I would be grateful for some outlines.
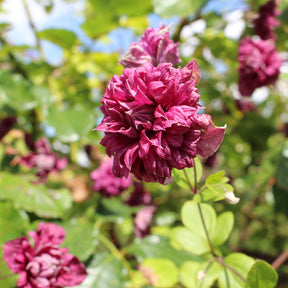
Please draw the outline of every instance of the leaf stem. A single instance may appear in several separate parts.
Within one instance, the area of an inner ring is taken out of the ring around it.
[[[225,268],[226,268],[236,275],[236,276],[240,279],[245,283],[246,283],[246,279],[238,272],[232,267],[227,264],[223,261],[223,258],[219,257],[217,257],[216,260],[219,264]]]
[[[197,203],[197,205],[199,212],[201,220],[205,234],[209,245],[210,249],[211,252],[214,257],[217,257],[217,254],[216,254],[210,238],[207,227],[205,221],[202,210],[200,203]]]
[[[43,60],[45,59],[45,55],[41,45],[40,40],[38,36],[36,27],[34,22],[33,21],[32,16],[28,7],[27,1],[26,0],[22,0],[22,2],[24,6],[25,11],[27,15],[30,27],[32,30],[35,36],[36,42],[36,46],[40,53],[41,59]]]
[[[131,274],[132,270],[130,265],[129,263],[122,254],[115,246],[107,237],[100,233],[97,237],[98,239],[118,260],[122,262],[123,266],[127,269],[129,274]]]
[[[194,195],[194,189],[190,181],[186,172],[185,168],[184,167],[183,171],[186,178],[187,182],[189,186],[189,187],[193,193]]]
[[[286,250],[275,259],[271,265],[275,270],[277,269],[287,260],[288,256],[288,249]]]

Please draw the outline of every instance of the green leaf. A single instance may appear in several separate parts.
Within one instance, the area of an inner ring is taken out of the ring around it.
[[[135,255],[140,263],[142,259],[151,258],[165,258],[170,260],[178,267],[184,262],[188,259],[192,259],[198,262],[203,260],[199,257],[183,250],[178,250],[172,247],[170,244],[169,238],[161,236],[155,235],[150,235],[142,239],[138,238],[135,239],[134,243],[124,249],[130,254]]]
[[[28,227],[29,223],[28,218],[24,211],[19,211],[14,208],[10,202],[0,202],[0,247],[5,243],[18,237],[22,236],[25,231]]]
[[[203,263],[199,263],[190,261],[187,261],[181,266],[179,271],[181,282],[185,287],[190,288],[210,288],[214,282],[215,282],[219,275],[222,269],[223,269],[221,265],[215,262],[211,263],[207,262]]]
[[[194,167],[190,168],[185,168],[181,170],[174,169],[172,170],[172,174],[174,177],[175,182],[181,187],[187,189],[191,189],[187,181],[186,177],[187,174],[187,179],[188,177],[189,181],[193,187],[195,186],[194,175]],[[194,160],[196,170],[196,174],[197,184],[201,179],[203,171],[202,166],[200,160],[196,157]]]
[[[19,275],[15,273],[13,277],[13,272],[9,269],[6,263],[3,258],[2,248],[1,250],[0,248],[0,260],[1,258],[0,265],[0,278],[3,276],[10,275],[12,275],[11,276],[4,279],[0,279],[0,282],[1,287],[10,288],[15,288],[16,286],[17,279],[19,278]]]
[[[57,136],[61,141],[66,142],[72,142],[79,141],[80,137],[88,133],[89,129],[94,128],[92,124],[90,113],[84,108],[80,109],[72,108],[68,110],[61,111],[55,107],[50,112],[45,120],[46,124],[55,128]]]
[[[123,288],[127,287],[125,283],[127,276],[127,270],[123,266],[121,262],[111,254],[107,253],[101,253],[97,252],[89,265],[87,269],[88,275],[84,281],[79,285],[74,287],[81,288],[107,288],[116,287]]]
[[[180,17],[186,17],[190,15],[193,15],[206,4],[207,0],[192,0],[194,1],[186,0],[168,0],[164,1],[160,0],[153,0],[154,12],[162,17],[167,18],[169,18],[176,15]]]
[[[94,252],[97,242],[96,237],[98,232],[97,228],[96,231],[93,224],[89,222],[84,219],[73,219],[68,222],[61,223],[66,232],[66,237],[62,247],[69,247],[69,252],[78,257],[82,261],[87,260],[90,255]],[[81,239],[81,241],[78,240]]]
[[[23,78],[22,76],[18,75],[13,75],[6,71],[0,71],[0,104],[7,103],[11,107],[17,111],[30,110],[36,107],[38,103],[38,101],[35,96],[31,89],[31,83]]]
[[[223,261],[224,265],[227,265],[223,271],[220,273],[218,281],[219,285],[220,288],[244,288],[245,286],[245,282],[240,278],[246,279],[249,271],[254,263],[255,261],[254,259],[244,254],[240,253],[233,253],[225,257]],[[234,270],[235,272],[232,272],[227,266],[228,266]],[[234,274],[236,272],[238,275]]]
[[[225,199],[225,193],[228,192],[233,192],[233,187],[229,184],[226,183],[229,181],[229,177],[225,177],[225,171],[219,171],[214,174],[210,175],[206,180],[199,193],[194,196],[194,200],[198,202],[206,202],[219,201]]]
[[[204,238],[196,234],[195,234],[188,229],[184,227],[176,227],[171,230],[170,235],[171,242],[177,247],[190,252],[197,255],[201,255],[207,252],[209,252],[210,248],[207,239]]]
[[[276,272],[269,264],[264,261],[260,260],[257,260],[252,267],[249,272],[248,275],[245,288],[261,288],[263,287],[268,288],[272,288],[276,287],[278,279],[278,276]]]
[[[184,225],[185,226],[191,231],[195,234],[203,238],[204,239],[206,239],[206,234],[204,229],[200,212],[199,207],[201,208],[202,215],[209,235],[212,235],[214,232],[216,227],[216,223],[217,217],[215,212],[213,208],[208,204],[201,204],[197,203],[194,201],[187,201],[183,206],[181,212],[181,218]]]
[[[172,287],[178,282],[178,270],[174,263],[171,261],[167,259],[157,258],[152,258],[148,259],[145,259],[141,264],[141,271],[145,271],[144,273],[150,274],[149,275],[149,279],[153,279],[152,280],[153,287],[159,288]]]
[[[219,171],[214,174],[210,175],[207,177],[206,182],[208,184],[213,184],[226,183],[229,179],[227,177],[223,177],[225,176],[225,171],[221,170],[223,171]]]
[[[234,223],[234,216],[232,212],[228,211],[221,214],[217,217],[216,228],[213,235],[211,235],[211,240],[213,245],[218,246],[224,243],[228,238],[232,230]]]
[[[32,212],[41,217],[48,218],[53,218],[64,217],[68,209],[70,209],[72,202],[72,198],[69,189],[58,189],[56,190],[48,189],[43,185],[37,185],[30,183],[31,179],[27,179],[24,177],[19,175],[17,176],[7,173],[1,173],[0,178],[0,200],[8,200],[12,201],[15,208],[19,209],[23,209],[28,212]]]
[[[47,40],[65,49],[71,49],[77,38],[74,32],[68,30],[60,29],[54,29],[53,28],[49,29],[43,30],[37,33],[40,38]]]

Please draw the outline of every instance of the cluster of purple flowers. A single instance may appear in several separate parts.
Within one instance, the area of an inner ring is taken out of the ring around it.
[[[238,53],[239,69],[239,91],[244,96],[251,96],[255,89],[275,83],[280,74],[280,69],[282,62],[280,55],[276,50],[275,44],[276,36],[274,32],[274,28],[281,23],[274,17],[280,14],[276,9],[276,4],[275,0],[270,0],[259,8],[258,16],[254,21],[254,33],[260,38],[246,36],[240,41]]]
[[[65,168],[67,164],[67,158],[59,158],[52,150],[49,142],[47,138],[43,137],[35,142],[35,151],[30,152],[28,155],[24,156],[20,159],[20,164],[24,165],[30,168],[36,168],[37,170],[36,175],[39,179],[37,183],[41,183],[46,182],[48,174],[52,172],[56,172]]]
[[[20,288],[53,288],[70,287],[78,285],[86,278],[87,274],[85,266],[73,255],[68,253],[68,249],[60,247],[65,238],[65,230],[61,227],[53,223],[46,223],[40,222],[36,231],[31,231],[27,234],[35,241],[33,247],[27,237],[21,237],[7,242],[3,247],[3,256],[10,270],[17,274],[21,274],[17,282],[17,286]]]
[[[104,115],[102,122],[96,129],[104,132],[105,136],[101,141],[102,145],[106,147],[106,152],[113,160],[103,163],[90,174],[94,184],[93,189],[105,196],[118,195],[131,184],[131,173],[140,181],[168,184],[173,180],[171,173],[172,168],[181,169],[195,165],[193,159],[198,155],[207,158],[216,152],[224,137],[225,127],[215,127],[209,114],[199,114],[202,107],[199,103],[200,96],[196,87],[200,79],[200,72],[196,60],[192,60],[184,68],[174,68],[173,66],[181,61],[177,43],[173,42],[169,37],[168,27],[163,26],[156,29],[148,28],[144,35],[138,43],[132,43],[127,53],[119,61],[125,68],[120,76],[114,75],[107,88],[101,102],[101,109]],[[150,233],[150,227],[156,208],[152,203],[150,194],[145,191],[142,184],[134,181],[134,190],[126,202],[129,205],[145,205],[137,214],[134,220],[135,225],[134,230],[137,237],[143,237]]]

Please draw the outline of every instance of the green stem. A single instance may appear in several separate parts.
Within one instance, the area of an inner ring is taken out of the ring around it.
[[[191,191],[194,193],[194,189],[190,181],[186,172],[185,168],[184,167],[183,171],[188,184]]]
[[[118,260],[122,262],[123,266],[127,269],[129,274],[131,274],[132,270],[130,265],[128,261],[127,261],[123,255],[115,246],[109,239],[102,234],[101,233],[98,235],[98,239]]]
[[[201,220],[203,227],[211,252],[214,257],[217,257],[217,254],[216,254],[210,238],[203,214],[202,209],[200,203],[197,203],[197,205],[199,212]],[[194,160],[193,158],[194,178],[194,189],[190,182],[187,174],[184,169],[184,174],[188,183],[189,186],[193,194],[196,194],[197,192],[197,169],[196,169]]]

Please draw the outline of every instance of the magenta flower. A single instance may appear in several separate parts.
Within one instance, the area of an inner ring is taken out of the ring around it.
[[[15,123],[17,123],[17,117],[13,116],[7,116],[2,119],[0,123],[0,142],[4,136],[11,130]]]
[[[65,230],[61,227],[53,223],[40,223],[38,226],[37,231],[31,231],[28,233],[35,243],[33,247],[27,237],[22,237],[9,241],[3,245],[3,256],[10,270],[17,274],[21,274],[17,282],[17,286],[20,288],[53,288],[70,287],[78,285],[86,278],[87,274],[85,266],[74,256],[72,254],[68,254],[68,248],[60,248],[59,245],[64,241],[65,235]]]
[[[142,208],[138,211],[138,212],[134,220],[134,232],[137,237],[142,238],[150,234],[152,220],[156,210],[155,206],[147,206]]]
[[[259,7],[258,16],[254,21],[254,29],[255,35],[257,35],[264,40],[266,40],[270,39],[275,40],[276,36],[274,32],[275,27],[280,25],[280,21],[274,18],[279,15],[280,15],[280,11],[276,10],[277,5],[275,0],[270,0],[265,4]]]
[[[127,179],[123,178],[122,179],[118,178],[114,175],[112,171],[113,165],[113,159],[109,159],[106,161],[102,161],[101,165],[95,170],[91,172],[90,176],[93,181],[94,181],[93,190],[100,192],[103,196],[116,196],[120,194],[132,184],[132,178],[130,175]]]
[[[37,183],[41,183],[46,181],[47,177],[50,172],[56,172],[65,168],[67,164],[67,158],[58,158],[56,154],[52,152],[50,144],[47,138],[42,137],[35,142],[35,151],[31,152],[26,156],[22,157],[20,161],[20,164],[24,165],[30,168],[37,168],[36,176],[38,176],[39,180]]]
[[[152,28],[146,29],[145,33],[142,37],[138,44],[134,42],[130,45],[128,52],[120,59],[119,64],[123,65],[126,68],[130,68],[139,67],[144,65],[148,63],[152,64],[153,66],[157,66],[162,63],[171,63],[174,65],[181,62],[179,49],[178,48],[178,43],[174,43],[172,39],[169,38],[169,33],[168,31],[169,27],[165,27],[165,25],[156,29]]]
[[[151,203],[152,202],[152,198],[149,192],[146,191],[144,187],[142,182],[138,182],[134,181],[134,189],[129,198],[125,203],[126,204],[130,206],[147,205]]]
[[[104,131],[105,135],[100,143],[106,147],[106,151],[109,156],[114,156],[113,173],[118,177],[127,177],[131,171],[137,179],[149,182],[158,182],[166,184],[172,181],[171,172],[172,168],[180,169],[193,166],[193,159],[197,154],[206,158],[215,153],[222,141],[225,131],[225,127],[219,128],[214,126],[210,116],[206,114],[197,114],[202,107],[198,102],[200,96],[195,85],[200,80],[200,74],[197,62],[193,60],[183,68],[174,68],[168,63],[157,66],[147,65],[137,68],[126,68],[120,76],[113,76],[103,97],[101,109],[105,116],[102,122],[96,129]]]
[[[280,68],[282,64],[282,61],[272,42],[259,39],[255,40],[249,37],[245,37],[240,41],[238,54],[239,68],[239,80],[238,84],[240,93],[244,96],[250,96],[254,91],[257,88],[271,84],[274,84],[278,78],[280,74]]]

